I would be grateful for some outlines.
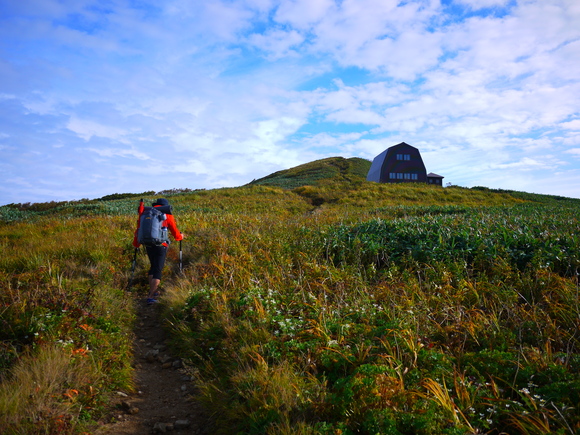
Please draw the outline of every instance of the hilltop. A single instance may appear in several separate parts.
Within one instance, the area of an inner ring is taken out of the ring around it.
[[[278,171],[265,177],[253,181],[248,185],[260,185],[275,186],[290,189],[306,185],[312,185],[324,180],[345,181],[349,182],[354,181],[364,181],[371,165],[370,161],[359,158],[355,158],[331,157],[300,165],[289,169]]]

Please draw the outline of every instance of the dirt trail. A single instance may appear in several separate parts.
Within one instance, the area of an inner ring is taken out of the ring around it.
[[[100,426],[94,435],[141,435],[155,433],[167,433],[173,435],[207,435],[207,419],[203,409],[195,401],[195,387],[187,373],[181,366],[181,361],[170,354],[165,342],[167,337],[161,325],[159,305],[147,306],[142,298],[136,301],[137,319],[133,345],[136,393],[125,395],[120,391],[115,398],[116,407]]]

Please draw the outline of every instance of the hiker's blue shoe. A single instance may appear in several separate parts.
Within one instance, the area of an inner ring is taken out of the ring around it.
[[[158,301],[157,300],[152,298],[148,298],[147,301],[147,305],[152,305],[156,303],[158,303]]]

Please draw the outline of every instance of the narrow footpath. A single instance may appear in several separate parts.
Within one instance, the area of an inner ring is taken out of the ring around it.
[[[135,301],[137,316],[133,347],[134,359],[134,380],[136,388],[136,393],[116,392],[114,409],[94,434],[99,435],[142,435],[160,433],[167,433],[171,435],[207,435],[207,420],[202,408],[195,400],[196,391],[191,377],[183,367],[181,360],[171,355],[166,342],[166,334],[161,325],[159,305],[147,306],[143,298]]]

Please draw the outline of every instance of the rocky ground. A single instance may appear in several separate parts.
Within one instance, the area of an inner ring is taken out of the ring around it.
[[[139,435],[159,433],[167,433],[173,435],[207,435],[207,414],[195,400],[196,390],[191,378],[182,365],[181,360],[171,355],[167,346],[165,333],[160,322],[158,305],[147,306],[142,298],[136,301],[138,316],[134,338],[135,393],[117,392],[114,410],[101,424],[95,435]]]

